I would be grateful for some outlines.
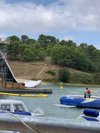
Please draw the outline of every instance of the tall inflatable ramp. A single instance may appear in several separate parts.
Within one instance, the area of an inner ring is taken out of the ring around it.
[[[11,69],[3,53],[0,51],[0,87],[1,89],[0,90],[3,89],[9,88],[14,89],[25,89],[25,84],[23,83],[19,83],[15,77],[12,70]]]

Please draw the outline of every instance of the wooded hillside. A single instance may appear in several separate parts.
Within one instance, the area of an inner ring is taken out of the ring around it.
[[[7,46],[7,57],[11,66],[12,67],[15,74],[17,76],[20,78],[31,79],[41,79],[47,81],[58,81],[62,78],[61,82],[62,81],[66,82],[81,83],[91,83],[100,84],[100,50],[93,46],[88,44],[84,43],[79,44],[79,45],[71,40],[66,41],[64,40],[60,40],[53,36],[50,36],[41,34],[38,38],[37,40],[30,38],[26,35],[22,35],[21,37],[13,36],[6,38],[11,41],[10,42]],[[61,71],[59,70],[64,69]],[[64,79],[66,78],[67,80]]]

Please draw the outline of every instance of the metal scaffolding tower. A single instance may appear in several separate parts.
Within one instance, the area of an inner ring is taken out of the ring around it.
[[[10,82],[17,83],[17,81],[8,63],[6,59],[7,55],[6,57],[7,54],[5,45],[5,43],[3,48],[3,44],[1,44],[0,51],[0,79],[2,83],[2,84],[6,84],[6,82]]]

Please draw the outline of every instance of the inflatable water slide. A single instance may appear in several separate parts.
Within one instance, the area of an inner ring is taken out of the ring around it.
[[[18,84],[16,83],[20,84],[20,81],[15,77],[13,72],[5,57],[3,53],[0,51],[0,77],[2,81],[3,82],[7,82],[5,83],[10,82],[8,83],[13,82],[11,83],[15,84],[13,83]],[[41,83],[41,80],[34,81],[32,80],[26,80],[22,83],[21,81],[22,85],[25,85],[25,87],[34,87]]]

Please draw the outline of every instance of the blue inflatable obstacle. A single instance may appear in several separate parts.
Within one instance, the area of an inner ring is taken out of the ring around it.
[[[81,108],[90,108],[99,109],[100,107],[100,98],[85,98],[78,96],[73,96],[75,95],[71,96],[64,96],[60,98],[60,104],[65,105],[75,106]]]
[[[100,120],[99,112],[97,110],[91,109],[85,109],[83,112],[82,116],[81,114],[81,118],[82,118],[88,121],[94,121],[99,122]]]

